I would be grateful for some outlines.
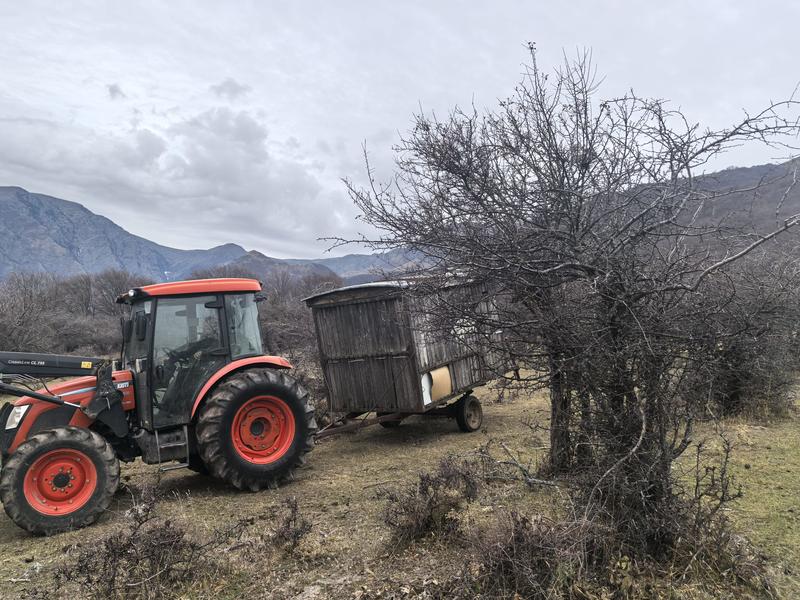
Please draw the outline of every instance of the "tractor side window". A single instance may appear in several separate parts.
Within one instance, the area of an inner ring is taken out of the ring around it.
[[[232,358],[236,359],[244,356],[261,355],[263,352],[258,321],[258,311],[254,294],[244,294],[240,295],[229,295],[225,297],[229,336]]]
[[[215,295],[202,297],[164,298],[158,300],[153,343],[153,423],[156,428],[187,423],[194,397],[202,386],[227,361],[221,334],[219,309],[212,306],[218,301]]]

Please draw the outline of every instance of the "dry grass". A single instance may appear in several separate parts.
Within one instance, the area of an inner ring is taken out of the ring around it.
[[[293,598],[304,592],[306,598],[371,598],[414,597],[440,589],[449,578],[459,575],[466,549],[457,543],[427,539],[398,549],[391,545],[391,531],[381,522],[385,504],[380,490],[413,485],[421,470],[433,471],[443,456],[471,454],[493,437],[515,452],[530,446],[534,435],[524,420],[546,421],[545,399],[539,396],[510,403],[485,405],[485,431],[466,436],[449,420],[411,418],[394,431],[376,427],[324,441],[311,454],[308,467],[300,471],[295,482],[272,492],[240,493],[208,478],[185,471],[167,473],[161,484],[167,495],[159,507],[159,515],[189,524],[202,539],[220,527],[247,516],[279,514],[293,496],[297,498],[299,513],[312,527],[291,551],[258,543],[260,523],[267,528],[272,524],[260,520],[243,539],[255,552],[243,550],[222,555],[230,567],[225,576],[193,587],[192,598]],[[800,421],[792,420],[768,426],[732,423],[739,445],[733,465],[746,493],[729,515],[738,526],[774,560],[777,584],[786,598],[800,597],[797,575],[800,567]],[[80,541],[86,543],[114,531],[131,505],[130,493],[120,491],[107,516],[92,528],[51,538],[35,538],[15,527],[6,517],[0,518],[0,598],[16,598],[41,579],[40,573],[64,560],[64,549]],[[494,523],[500,511],[515,510],[522,513],[556,515],[562,504],[555,489],[541,487],[530,490],[517,483],[495,482],[483,488],[478,499],[459,517],[465,532]],[[123,476],[130,487],[140,490],[153,480],[153,467],[137,464],[123,466]],[[687,585],[677,597],[698,598],[709,597]],[[535,459],[540,451],[523,452],[524,459]],[[478,394],[488,403],[495,395],[487,391]]]

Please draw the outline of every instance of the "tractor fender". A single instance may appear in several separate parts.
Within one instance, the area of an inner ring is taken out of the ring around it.
[[[202,402],[208,393],[218,382],[231,373],[250,367],[258,366],[281,369],[291,369],[292,365],[284,358],[277,356],[268,356],[264,355],[236,360],[228,364],[215,373],[204,385],[194,399],[191,415],[193,419]]]

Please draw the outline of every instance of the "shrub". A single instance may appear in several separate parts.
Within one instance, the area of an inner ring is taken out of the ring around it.
[[[84,597],[100,600],[131,600],[180,597],[186,587],[211,577],[222,568],[213,552],[232,540],[238,538],[251,521],[243,519],[226,528],[217,531],[207,540],[202,540],[179,523],[156,516],[157,492],[152,489],[146,490],[125,515],[125,522],[122,527],[98,539],[79,543],[67,548],[67,560],[55,569],[54,590],[47,591],[50,597],[79,590]]]
[[[553,519],[513,512],[501,514],[492,526],[474,529],[470,542],[473,551],[464,564],[461,575],[447,582],[445,597],[468,598],[677,598],[685,595],[676,589],[684,585],[713,597],[774,598],[765,560],[746,539],[734,533],[723,509],[742,495],[729,469],[732,445],[723,434],[719,451],[712,457],[706,442],[694,446],[694,460],[680,463],[683,471],[678,479],[684,488],[658,505],[635,496],[641,484],[620,479],[634,476],[635,470],[620,469],[615,482],[589,481],[591,470],[561,482],[560,489],[566,493],[565,517]],[[514,476],[530,484],[518,461],[508,455],[498,461],[484,448],[480,454],[491,466],[509,468],[507,479]],[[627,510],[635,516],[627,521],[620,519],[619,512]]]
[[[477,466],[473,463],[448,456],[441,460],[435,473],[420,472],[416,483],[403,490],[384,492],[387,503],[384,512],[384,521],[391,529],[393,542],[407,543],[433,533],[452,534],[458,529],[457,513],[463,509],[467,503],[474,501],[477,497],[479,489],[479,481],[476,474]]]
[[[493,528],[479,533],[474,539],[475,557],[464,570],[464,575],[454,590],[461,597],[510,598],[551,598],[570,597],[570,589],[579,582],[585,586],[590,577],[596,573],[598,567],[607,564],[612,556],[614,531],[599,526],[591,520],[553,521],[540,517],[530,517],[511,511]]]
[[[292,497],[283,501],[283,514],[279,515],[276,527],[270,538],[283,548],[290,553],[294,553],[299,543],[305,538],[312,528],[311,522],[306,519],[301,515],[296,497]]]

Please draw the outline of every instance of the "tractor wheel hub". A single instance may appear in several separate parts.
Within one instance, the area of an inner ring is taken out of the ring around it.
[[[26,499],[32,508],[43,514],[52,516],[68,514],[77,510],[86,504],[92,496],[97,486],[97,470],[92,461],[84,452],[70,448],[50,450],[36,459],[26,473],[23,483],[23,491]]]
[[[293,442],[295,431],[294,416],[287,404],[282,399],[272,396],[261,396],[249,400],[242,405],[235,415],[231,433],[234,447],[243,458],[257,464],[265,464],[278,459],[287,451]]]
[[[70,476],[65,473],[58,473],[52,480],[53,485],[58,488],[63,488],[67,486],[70,482]]]

